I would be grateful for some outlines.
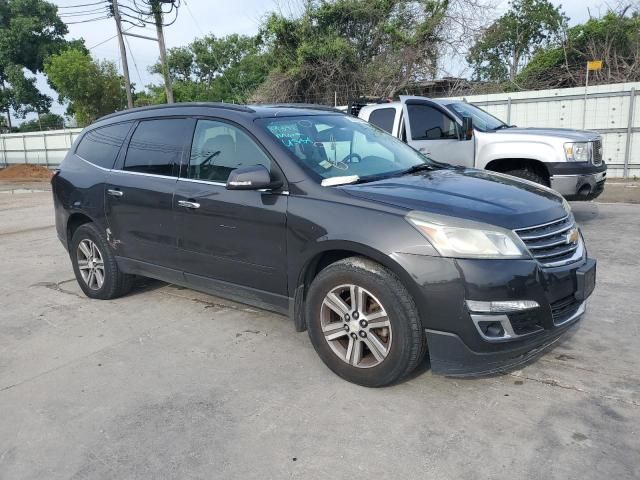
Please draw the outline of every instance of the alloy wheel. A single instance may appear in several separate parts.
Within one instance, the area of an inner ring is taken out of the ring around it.
[[[90,289],[95,290],[99,290],[104,285],[105,271],[103,257],[95,242],[89,239],[84,239],[78,244],[77,253],[77,262],[79,270],[83,280]]]
[[[357,285],[345,284],[334,288],[326,295],[322,303],[320,315],[322,331],[325,339],[334,353],[345,362],[355,367],[362,368],[369,368],[379,365],[387,356],[390,350],[392,339],[392,328],[387,314],[381,302],[369,291]]]

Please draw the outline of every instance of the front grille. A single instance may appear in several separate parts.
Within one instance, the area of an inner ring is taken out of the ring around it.
[[[600,139],[593,141],[592,150],[592,163],[597,166],[602,164],[602,141]]]
[[[532,256],[542,264],[546,266],[555,266],[565,264],[578,259],[574,259],[579,248],[581,248],[581,239],[576,227],[573,215],[569,215],[561,219],[550,223],[514,230],[528,249]]]
[[[526,311],[524,312],[509,313],[508,317],[511,324],[512,328],[517,335],[525,335],[540,331],[543,329],[540,323],[539,316],[537,312]]]
[[[571,295],[551,303],[551,309],[553,321],[555,325],[559,325],[563,323],[573,315],[577,311],[580,306],[581,302],[576,299],[574,295]]]

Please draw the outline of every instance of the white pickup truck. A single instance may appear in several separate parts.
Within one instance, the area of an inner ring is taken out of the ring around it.
[[[358,117],[385,130],[436,161],[509,174],[551,187],[570,200],[589,200],[595,198],[603,191],[606,178],[606,165],[602,158],[602,140],[598,132],[544,128],[519,128],[505,123],[481,109],[464,101],[444,99],[436,100],[423,97],[401,96],[400,101],[365,105],[359,110]]]

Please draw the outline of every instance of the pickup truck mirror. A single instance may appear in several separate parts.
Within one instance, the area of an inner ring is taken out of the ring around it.
[[[262,165],[254,165],[250,166],[237,168],[231,171],[227,180],[226,187],[227,190],[249,190],[272,189],[278,188],[283,185],[281,181],[272,181],[269,171]]]
[[[472,117],[467,116],[463,116],[462,119],[462,139],[465,140],[471,140],[473,137],[473,121]]]

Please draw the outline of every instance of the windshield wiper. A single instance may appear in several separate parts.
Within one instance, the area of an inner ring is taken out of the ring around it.
[[[422,163],[424,164],[418,164],[411,167],[401,172],[402,175],[407,174],[409,174],[417,172],[424,170],[432,170],[437,168],[433,165],[426,163]]]
[[[515,127],[512,125],[502,124],[497,127],[493,129],[495,131],[506,128],[511,128]]]

